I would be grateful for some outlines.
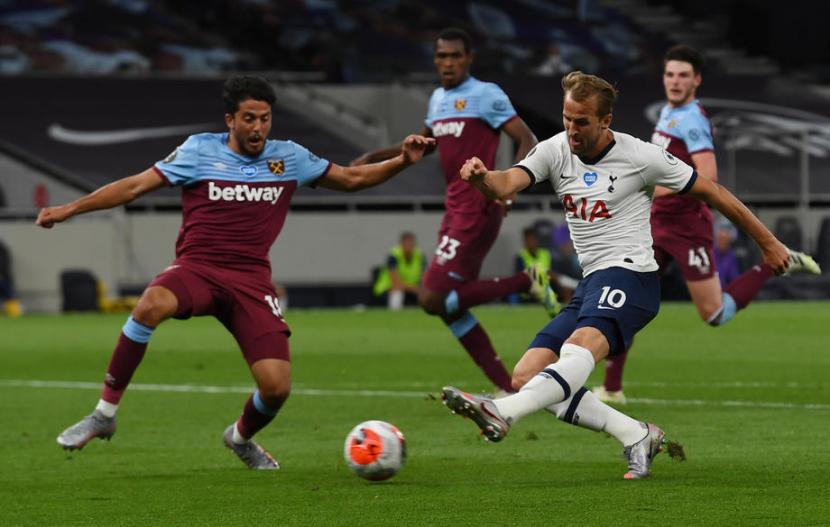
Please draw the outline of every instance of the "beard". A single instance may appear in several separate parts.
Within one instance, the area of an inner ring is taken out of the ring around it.
[[[265,144],[265,140],[259,135],[260,141],[255,147],[248,142],[251,136],[250,135],[246,136],[241,134],[234,134],[234,137],[241,152],[248,157],[256,157],[263,151]]]

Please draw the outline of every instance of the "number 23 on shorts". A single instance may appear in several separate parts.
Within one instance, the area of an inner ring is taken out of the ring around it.
[[[436,255],[445,260],[452,260],[457,254],[457,250],[461,243],[461,242],[446,235],[444,235],[441,240],[435,252]]]

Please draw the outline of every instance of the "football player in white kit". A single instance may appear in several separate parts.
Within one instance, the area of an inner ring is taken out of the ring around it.
[[[657,146],[610,129],[617,90],[600,77],[573,72],[562,78],[564,131],[538,144],[519,164],[505,171],[489,171],[478,158],[469,159],[461,169],[461,177],[493,199],[503,198],[547,179],[564,205],[568,226],[585,275],[568,306],[539,332],[514,370],[512,380],[517,393],[497,400],[470,395],[454,387],[444,387],[442,396],[449,409],[473,420],[488,440],[500,441],[520,418],[544,408],[566,422],[612,435],[622,443],[628,463],[627,480],[649,476],[652,459],[666,444],[664,432],[654,424],[640,422],[606,405],[583,386],[598,361],[626,350],[635,334],[657,315],[659,304],[658,266],[653,255],[650,222],[651,201],[656,184],[680,193],[687,193],[709,203],[750,235],[760,247],[765,262],[779,274],[786,273],[790,253],[750,211],[725,188],[706,178],[699,178],[692,168]],[[684,455],[677,444],[677,454]]]

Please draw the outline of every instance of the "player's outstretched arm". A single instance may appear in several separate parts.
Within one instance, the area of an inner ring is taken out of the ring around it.
[[[112,208],[132,201],[142,195],[164,186],[164,181],[155,169],[151,168],[138,174],[121,179],[106,185],[91,193],[70,203],[54,207],[48,207],[41,210],[36,221],[36,225],[46,228],[51,228],[54,224],[62,222],[76,215],[87,212]]]
[[[402,146],[395,157],[381,162],[358,166],[345,167],[333,164],[327,173],[319,182],[320,186],[335,190],[351,192],[377,185],[386,181],[407,167],[419,161],[429,147],[435,144],[434,138],[417,135],[410,135],[402,142]]]
[[[723,214],[741,229],[752,237],[762,251],[764,262],[769,265],[778,274],[786,273],[789,262],[789,253],[787,249],[761,222],[745,205],[723,186],[705,177],[698,177],[688,193],[710,204]]]
[[[465,162],[460,171],[461,178],[477,188],[488,198],[497,200],[506,199],[529,186],[531,177],[524,170],[515,167],[502,171],[490,171],[479,158],[473,157]]]
[[[355,159],[350,162],[350,166],[359,166],[391,159],[399,155],[403,146],[403,142],[385,148],[368,152]],[[433,137],[431,129],[425,126],[420,134],[422,137]],[[424,156],[432,153],[435,149],[436,145],[432,143],[424,150]]]

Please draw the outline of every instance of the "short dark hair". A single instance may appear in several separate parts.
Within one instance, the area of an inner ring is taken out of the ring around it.
[[[538,235],[534,227],[527,227],[522,230],[522,233],[523,237],[534,236],[538,238]]]
[[[250,99],[267,102],[272,108],[276,101],[276,96],[271,86],[265,79],[255,76],[240,75],[228,78],[224,84],[223,91],[223,99],[225,111],[230,114],[234,114],[239,108],[239,104],[244,101]]]
[[[454,27],[449,27],[440,31],[436,39],[436,44],[438,39],[450,41],[460,40],[463,42],[465,54],[469,54],[473,50],[472,39],[468,32],[460,28]]]
[[[400,236],[400,240],[402,241],[406,239],[410,239],[414,240],[416,237],[414,233],[410,231],[403,231]]]
[[[672,47],[665,53],[664,60],[664,64],[671,60],[689,63],[692,67],[695,74],[700,74],[705,64],[705,60],[702,54],[690,46],[682,44],[679,44]]]

